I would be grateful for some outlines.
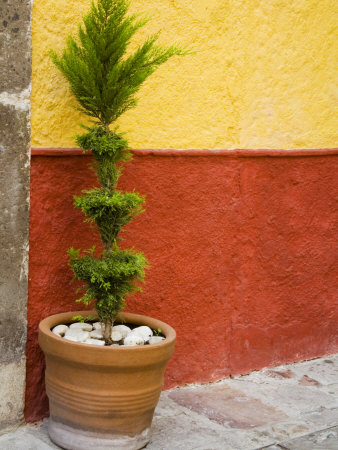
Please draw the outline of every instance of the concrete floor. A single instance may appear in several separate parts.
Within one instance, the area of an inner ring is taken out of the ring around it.
[[[205,385],[193,385],[163,392],[154,416],[152,438],[150,443],[146,446],[146,450],[250,450],[258,449],[281,450],[338,450],[338,354],[308,361],[267,369],[244,376]],[[13,432],[0,436],[0,450],[42,450],[59,449],[48,439],[47,420],[40,424],[22,426]]]

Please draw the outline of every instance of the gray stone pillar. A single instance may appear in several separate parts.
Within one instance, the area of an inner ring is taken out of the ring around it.
[[[29,200],[30,142],[30,97],[31,75],[31,16],[32,0],[0,0],[0,433],[18,425],[23,419],[25,383],[25,352],[27,321],[26,316],[27,311]]]

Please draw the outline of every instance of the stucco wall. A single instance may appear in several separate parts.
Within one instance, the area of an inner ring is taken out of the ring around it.
[[[132,0],[132,10],[153,14],[153,19],[140,35],[139,39],[150,32],[162,30],[161,42],[168,44],[176,40],[193,46],[199,51],[196,55],[173,59],[150,78],[142,89],[138,108],[127,113],[119,122],[123,130],[129,130],[130,144],[133,148],[309,148],[336,147],[338,124],[336,91],[337,71],[337,28],[338,2],[334,0],[198,0]],[[66,36],[77,29],[77,23],[90,4],[90,0],[55,0],[52,7],[49,0],[35,0],[33,8],[33,49],[32,142],[35,147],[74,146],[72,138],[79,130],[78,124],[85,119],[70,107],[73,103],[64,80],[48,58],[49,48],[59,50],[63,48]]]
[[[0,266],[0,433],[20,423],[23,419],[23,406],[25,383],[25,356],[28,267],[29,180],[30,160],[30,104],[29,100],[31,76],[31,0],[20,1],[9,0],[0,3],[0,181],[0,247],[1,251]]]
[[[152,264],[143,293],[131,298],[128,303],[130,310],[155,316],[168,322],[178,330],[177,350],[166,375],[166,387],[193,381],[208,381],[274,364],[317,356],[337,350],[336,240],[337,150],[293,153],[292,149],[337,148],[337,114],[334,88],[337,70],[336,21],[338,3],[334,0],[247,1],[243,0],[133,0],[132,11],[145,11],[154,17],[138,39],[162,28],[161,41],[166,44],[178,40],[200,50],[194,55],[170,61],[151,77],[141,90],[139,108],[127,113],[118,123],[126,131],[132,148],[196,148],[197,152],[137,152],[120,183],[121,188],[135,189],[147,196],[146,213],[137,218],[125,233],[126,243],[144,251]],[[26,420],[36,420],[46,415],[48,410],[43,385],[43,357],[37,345],[37,328],[39,320],[49,314],[74,308],[75,295],[65,251],[71,246],[88,247],[98,241],[72,205],[72,195],[92,185],[94,178],[87,168],[91,157],[71,156],[50,157],[50,147],[74,147],[73,139],[85,117],[77,114],[65,81],[47,58],[49,49],[62,50],[67,34],[75,32],[80,17],[88,8],[90,0],[56,0],[51,8],[49,0],[35,0],[33,16],[33,47],[32,141],[35,148],[47,148],[45,155],[34,154],[32,169],[32,191],[28,345],[27,349],[28,371],[26,402]],[[287,149],[270,158],[268,153],[252,154],[251,149]],[[214,148],[245,148],[249,151],[211,153]]]
[[[256,156],[248,153],[246,157],[224,152],[218,156],[206,151],[204,157],[185,152],[180,156],[166,152],[137,152],[134,161],[128,164],[120,183],[121,189],[136,190],[146,195],[146,212],[135,219],[124,233],[124,246],[134,246],[145,253],[151,264],[143,292],[128,298],[128,310],[156,317],[171,324],[177,331],[177,347],[166,373],[165,386],[170,387],[186,383],[216,380],[231,374],[245,373],[265,366],[305,359],[338,351],[337,246],[337,185],[338,151],[333,151],[324,156],[315,150],[306,156],[287,156],[280,151],[280,157]],[[36,420],[47,414],[48,408],[43,387],[43,357],[37,345],[37,328],[40,320],[53,313],[76,309],[73,299],[77,298],[71,272],[67,265],[66,250],[70,247],[87,248],[100,243],[88,224],[82,223],[82,214],[72,207],[72,196],[95,183],[94,174],[88,170],[91,156],[36,156],[32,158],[30,281],[29,286],[26,419]]]

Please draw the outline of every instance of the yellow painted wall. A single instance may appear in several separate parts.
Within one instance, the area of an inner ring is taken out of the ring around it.
[[[125,114],[119,122],[122,130],[127,130],[130,147],[139,148],[312,148],[337,147],[338,116],[337,112],[338,35],[337,30],[338,0],[133,0],[132,10],[143,11],[153,15],[152,22],[139,34],[140,38],[154,31],[162,30],[161,42],[167,44],[177,39],[183,43],[193,45],[200,53],[183,58],[176,58],[163,66],[148,80],[140,92],[139,107]],[[51,47],[57,51],[63,48],[66,36],[76,31],[78,21],[90,4],[90,0],[34,0],[33,15],[32,147],[74,147],[73,135],[80,131],[77,123],[84,122],[85,118],[70,107],[74,104],[65,81],[49,60],[48,51]]]

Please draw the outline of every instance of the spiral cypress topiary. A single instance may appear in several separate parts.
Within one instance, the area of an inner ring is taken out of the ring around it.
[[[79,27],[77,39],[69,36],[67,44],[61,55],[51,52],[51,57],[54,63],[68,81],[70,88],[78,103],[78,109],[92,119],[93,125],[85,128],[87,132],[77,137],[77,144],[86,151],[91,150],[94,158],[94,167],[101,187],[83,191],[81,196],[74,196],[74,205],[84,213],[86,220],[95,224],[100,234],[104,249],[98,257],[94,248],[83,251],[71,248],[68,252],[75,279],[82,281],[83,296],[76,301],[82,302],[87,306],[94,304],[99,320],[103,323],[104,337],[106,345],[112,344],[111,333],[114,320],[125,304],[126,295],[141,289],[139,283],[143,282],[147,261],[142,253],[119,248],[119,234],[123,227],[137,215],[143,211],[144,196],[134,192],[123,192],[117,189],[118,180],[121,174],[121,165],[116,165],[131,159],[128,143],[123,134],[110,129],[110,125],[114,122],[126,111],[136,106],[137,100],[135,95],[145,80],[161,65],[174,55],[184,55],[192,52],[176,45],[165,47],[157,45],[158,34],[152,35],[133,52],[127,51],[131,39],[137,31],[147,23],[149,19],[136,14],[128,15],[129,2],[125,0],[97,0],[96,4],[92,3],[90,10]]]

